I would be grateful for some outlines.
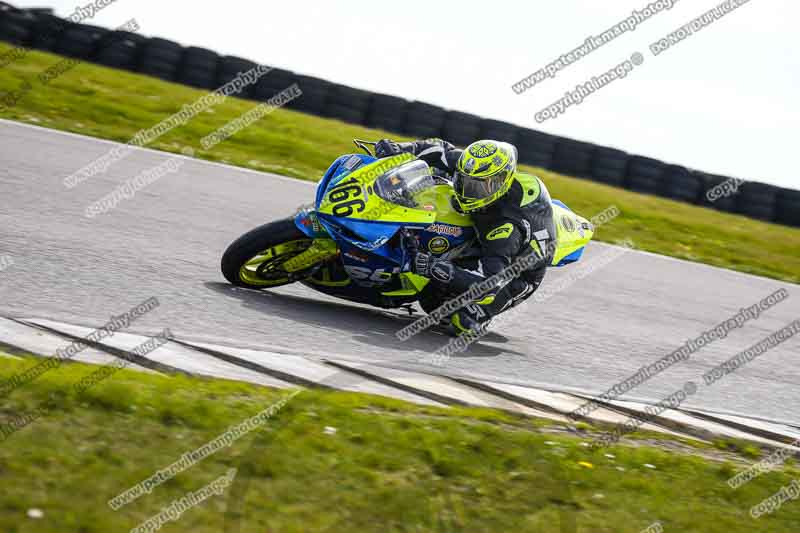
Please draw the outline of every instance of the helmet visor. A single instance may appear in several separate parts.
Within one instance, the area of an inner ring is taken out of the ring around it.
[[[491,176],[481,177],[476,177],[460,172],[455,172],[454,188],[457,195],[463,200],[483,200],[490,197],[502,189],[509,173],[506,169]]]

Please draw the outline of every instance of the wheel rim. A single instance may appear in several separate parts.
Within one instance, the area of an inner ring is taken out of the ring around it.
[[[239,278],[246,284],[265,287],[287,284],[293,281],[290,274],[281,268],[286,261],[298,255],[310,247],[312,240],[308,239],[301,239],[279,244],[255,255],[243,264],[239,272]]]

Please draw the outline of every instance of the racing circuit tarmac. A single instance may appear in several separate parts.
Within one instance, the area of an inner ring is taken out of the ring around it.
[[[800,317],[800,286],[638,252],[627,252],[563,289],[543,304],[530,300],[493,334],[438,368],[416,362],[449,341],[442,333],[426,332],[402,343],[393,334],[409,322],[406,312],[380,310],[330,298],[299,285],[263,292],[234,289],[223,280],[218,261],[229,243],[257,225],[293,214],[297,207],[313,201],[313,183],[139,149],[106,171],[69,190],[62,179],[112,149],[113,143],[0,120],[0,256],[11,256],[14,264],[0,272],[0,316],[50,319],[94,327],[155,295],[162,305],[131,326],[130,332],[154,334],[166,327],[182,339],[301,355],[316,359],[329,356],[347,360],[561,390],[600,393],[688,341],[781,288],[789,290],[789,299],[634,390],[626,398],[658,401],[690,380],[702,384],[702,374]],[[703,386],[684,406],[754,416],[800,426],[800,339],[792,338],[711,387]],[[110,212],[90,219],[84,215],[86,207],[134,176],[174,157],[184,160],[178,171],[145,188]],[[549,271],[542,290],[606,257],[614,248],[593,242],[579,265]]]

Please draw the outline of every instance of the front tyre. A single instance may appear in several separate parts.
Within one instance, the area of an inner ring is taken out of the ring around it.
[[[222,256],[221,269],[224,276],[230,283],[239,286],[259,289],[276,287],[289,284],[302,278],[299,273],[290,274],[283,267],[283,263],[307,250],[314,241],[299,230],[291,218],[262,225],[243,235],[230,245]]]

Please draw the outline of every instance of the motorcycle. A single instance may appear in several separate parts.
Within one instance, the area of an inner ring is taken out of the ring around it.
[[[416,238],[419,249],[449,260],[462,267],[476,269],[480,255],[480,248],[471,218],[453,209],[454,192],[448,178],[411,154],[402,154],[378,160],[371,149],[376,144],[356,139],[354,143],[365,152],[342,155],[333,162],[318,184],[313,209],[303,209],[294,216],[262,225],[241,236],[228,247],[221,260],[222,274],[233,285],[257,289],[268,289],[299,282],[317,291],[340,298],[383,308],[407,308],[411,314],[415,301],[428,314],[448,297],[425,278],[409,272],[408,237]],[[595,229],[589,221],[573,212],[559,200],[551,200],[557,227],[557,245],[551,266],[559,267],[578,262]]]

